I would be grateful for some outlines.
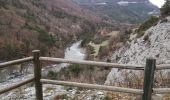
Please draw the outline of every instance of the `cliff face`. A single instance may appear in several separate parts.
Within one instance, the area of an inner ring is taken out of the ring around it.
[[[160,64],[170,64],[170,28],[169,30],[170,24],[170,16],[169,18],[168,16],[166,21],[161,21],[156,25],[147,30],[144,35],[140,38],[135,39],[128,43],[128,45],[121,48],[117,51],[115,51],[112,57],[112,61],[119,63],[130,64],[142,64],[144,65],[147,58],[151,57],[156,58],[158,66]],[[131,76],[134,75],[139,78],[138,76],[142,74],[140,71],[121,70],[116,69],[112,69],[112,70],[108,76],[106,82],[108,84],[109,84],[120,81],[124,81],[125,77],[125,72],[128,78],[129,76],[132,81],[134,77]],[[166,70],[161,72],[165,73],[163,75],[163,77],[166,77],[168,70]],[[116,81],[112,81],[115,79],[117,79]],[[159,78],[160,77],[159,75],[161,74],[158,74]]]

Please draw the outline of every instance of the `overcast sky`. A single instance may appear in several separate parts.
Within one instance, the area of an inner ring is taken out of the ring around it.
[[[150,0],[150,2],[151,2],[159,7],[160,7],[164,4],[164,0]]]

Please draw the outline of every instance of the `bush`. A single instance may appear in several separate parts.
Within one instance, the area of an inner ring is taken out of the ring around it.
[[[0,47],[0,55],[1,53],[0,59],[3,60],[10,60],[22,57],[23,55],[22,56],[22,51],[20,49],[20,45],[17,45],[19,44],[9,42],[8,44],[8,42],[4,44],[3,47]]]
[[[67,94],[60,94],[62,95],[58,95],[54,97],[54,100],[68,100],[68,98]]]
[[[29,25],[27,22],[24,27],[30,30],[33,30],[39,33],[38,38],[39,41],[46,44],[46,45],[51,46],[55,45],[56,41],[56,38],[54,36],[47,34],[49,33],[45,30],[40,28],[41,27],[35,26],[36,27]]]
[[[151,16],[148,20],[143,23],[139,28],[138,31],[145,31],[151,27],[152,26],[156,25],[159,20],[159,18],[155,16]]]
[[[105,96],[103,100],[112,100],[112,98],[108,96]]]
[[[25,5],[20,2],[22,1],[16,0],[11,0],[12,5],[16,7],[17,8],[19,8],[24,9],[25,7]]]
[[[62,69],[58,72],[53,71],[49,71],[47,76],[51,78],[52,79],[56,79],[67,80],[71,78],[72,77],[78,77],[78,75],[83,71],[83,67],[82,69],[79,64],[73,64],[67,67],[61,68]]]
[[[109,58],[108,57],[106,62],[111,63],[111,59]]]
[[[79,64],[73,64],[69,66],[68,65],[69,70],[73,75],[78,76],[82,70],[82,69]]]
[[[139,28],[136,32],[138,33],[137,37],[140,37],[144,35],[144,31],[145,31],[151,27],[155,25],[156,25],[159,20],[159,17],[153,16],[152,15],[149,19],[142,24],[141,24]]]
[[[160,10],[161,12],[161,16],[164,17],[169,16],[170,14],[170,0],[166,0],[165,4],[164,4]]]
[[[37,16],[32,12],[28,10],[27,11],[24,15],[24,17],[30,21],[36,22],[36,20]]]
[[[48,70],[48,75],[46,75],[52,79],[55,79],[58,75],[58,73],[51,70],[49,72]]]
[[[99,58],[102,58],[100,59],[107,57],[109,52],[109,47],[107,46],[101,46],[99,50]]]
[[[38,31],[36,32],[39,32],[38,40],[45,43],[46,44],[50,46],[53,46],[54,45],[56,41],[54,37],[53,36],[48,34],[46,31],[39,28],[35,29]]]
[[[72,20],[73,22],[77,22],[79,19],[79,18],[73,15],[69,14],[66,12],[60,9],[61,10],[59,10],[52,8],[52,12],[51,10],[52,15],[56,17],[57,18],[63,19],[64,18],[68,18]]]

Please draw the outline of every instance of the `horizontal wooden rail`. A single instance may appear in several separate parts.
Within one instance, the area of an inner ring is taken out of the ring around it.
[[[6,62],[2,63],[0,63],[0,68],[3,68],[8,66],[22,63],[30,61],[34,60],[33,59],[33,57],[26,57],[28,58],[24,58],[16,60]]]
[[[117,92],[129,93],[138,94],[140,95],[143,94],[143,91],[138,89],[122,88],[120,87],[107,86],[101,85],[90,84],[82,83],[71,82],[61,81],[51,80],[45,79],[41,79],[40,81],[45,84],[49,84],[60,85],[68,86],[79,87],[93,89],[103,90]]]
[[[40,60],[43,61],[49,61],[63,63],[79,64],[88,65],[102,66],[103,68],[104,66],[107,67],[105,66],[112,68],[128,69],[135,70],[144,70],[144,66],[140,65],[142,66],[138,65],[134,65],[122,64],[111,63],[101,62],[92,61],[78,60],[74,60],[66,59],[58,58],[44,57],[40,57]]]
[[[156,66],[156,70],[161,70],[170,69],[170,64],[165,64],[163,65],[158,65]]]
[[[10,86],[6,87],[2,89],[0,89],[0,94],[3,94],[4,93],[12,90],[24,85],[34,81],[34,78],[30,78],[28,79],[27,79],[23,81],[16,83]]]
[[[170,93],[170,88],[154,88],[153,91],[153,93],[158,94]]]

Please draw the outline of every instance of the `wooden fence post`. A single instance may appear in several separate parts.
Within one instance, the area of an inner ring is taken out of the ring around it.
[[[32,53],[33,51],[34,60],[33,58],[34,66],[34,70],[35,84],[36,98],[36,100],[43,100],[42,85],[41,81],[40,83],[41,75],[41,69],[39,57],[40,57],[40,51],[38,50],[33,50]]]
[[[143,88],[144,94],[143,92],[142,100],[151,100],[152,98],[153,87],[154,77],[154,72],[156,68],[156,59],[152,59],[150,58],[146,60],[146,63],[144,77],[144,84]]]

